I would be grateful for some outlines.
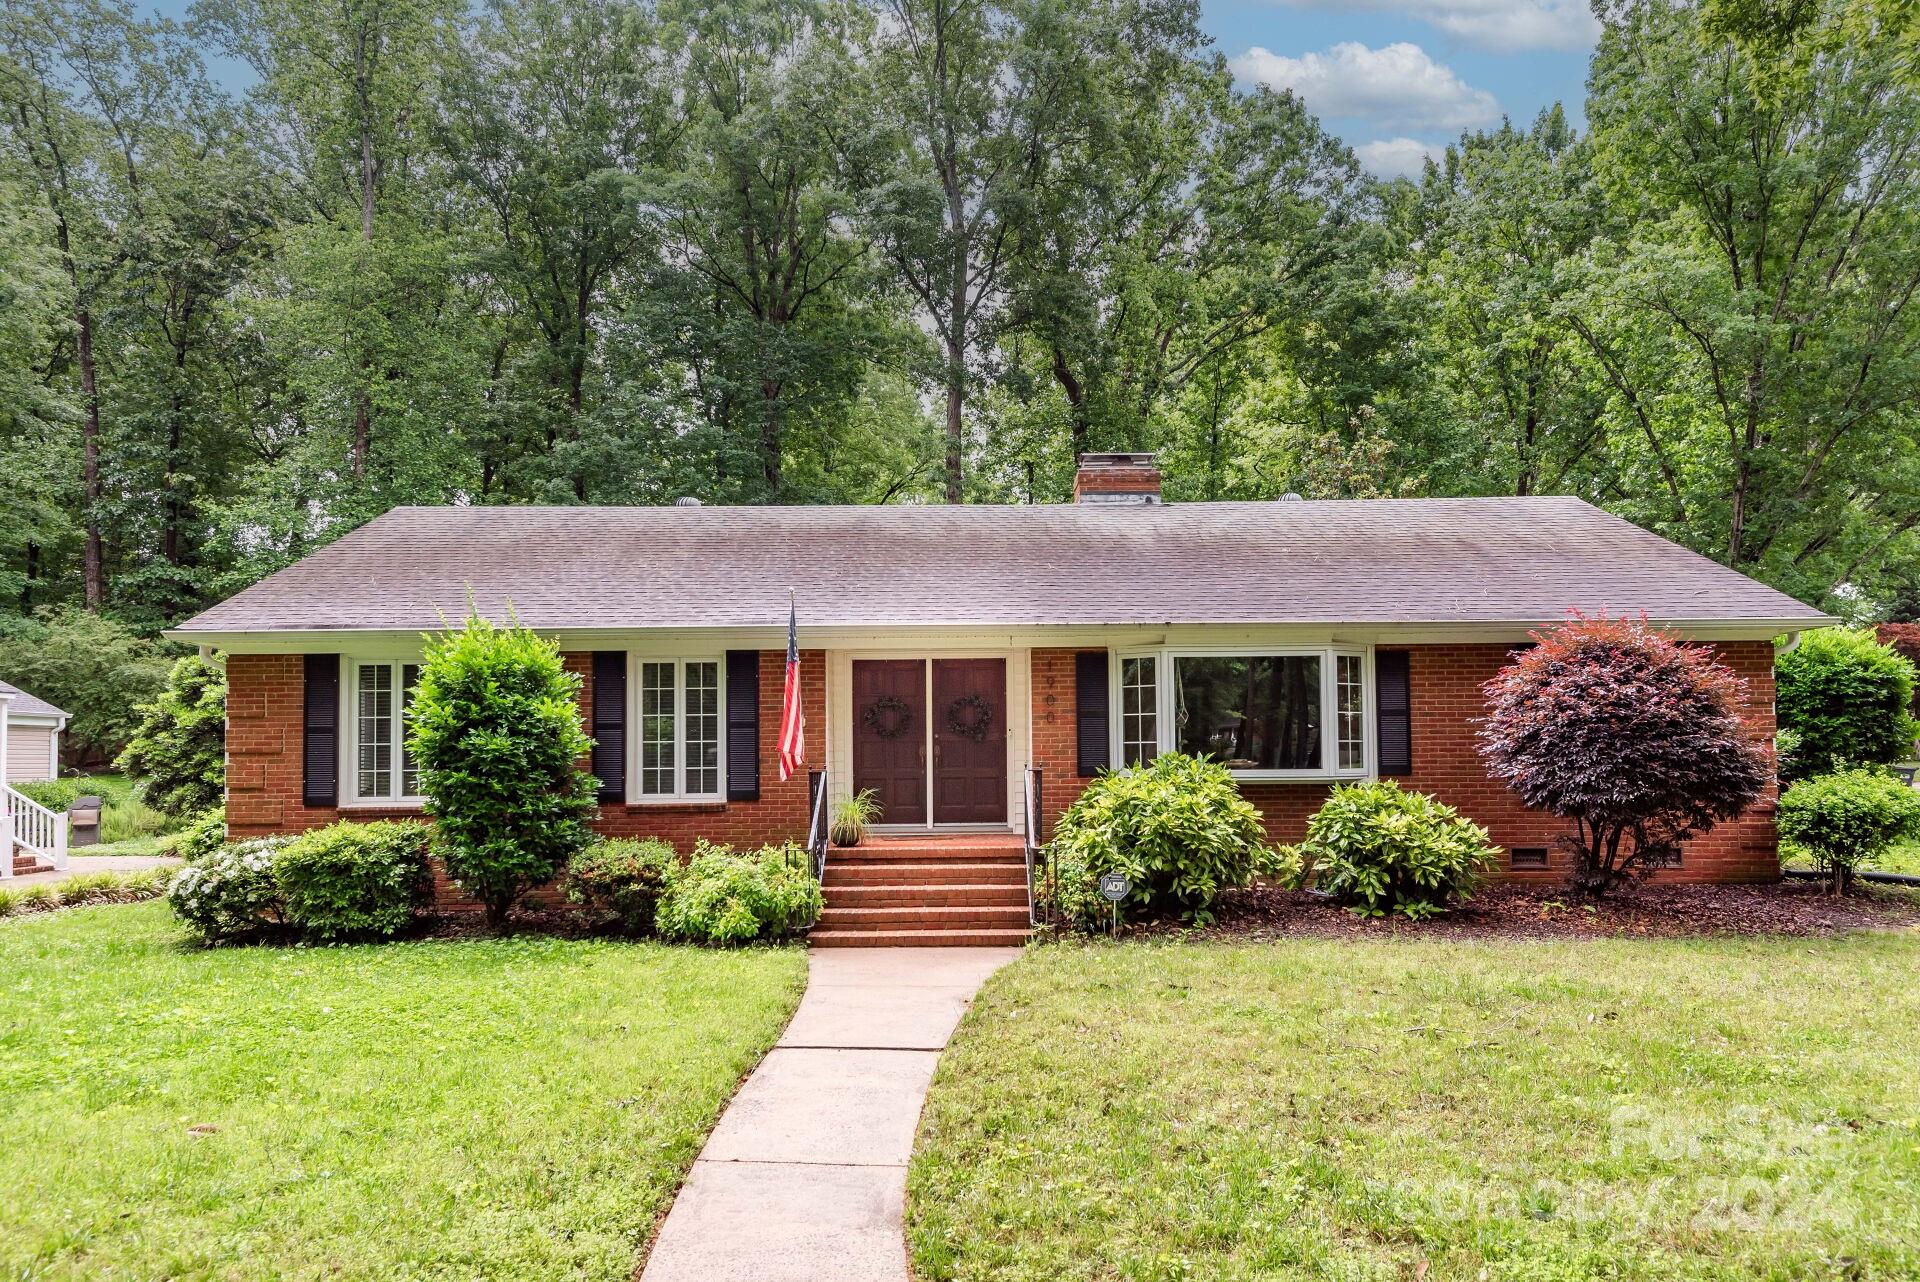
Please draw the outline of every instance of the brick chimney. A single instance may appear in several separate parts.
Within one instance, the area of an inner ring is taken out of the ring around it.
[[[1073,501],[1082,504],[1141,504],[1152,505],[1161,503],[1161,475],[1153,453],[1090,453],[1079,454]]]

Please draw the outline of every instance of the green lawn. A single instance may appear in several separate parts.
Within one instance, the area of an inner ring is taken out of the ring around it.
[[[163,904],[84,909],[0,923],[0,1277],[42,1279],[629,1279],[654,1224],[736,1083],[776,1038],[805,981],[799,949],[710,950],[534,937],[321,949],[189,950]]]
[[[920,1281],[1078,1279],[1216,1282],[1257,1279],[1914,1279],[1920,1263],[1920,935],[1880,933],[1816,940],[1530,943],[1296,941],[1269,945],[1069,945],[1037,949],[990,981],[941,1064],[909,1178],[909,1244]]]

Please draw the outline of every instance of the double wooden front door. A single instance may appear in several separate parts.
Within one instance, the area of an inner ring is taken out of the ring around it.
[[[1006,673],[1003,659],[854,660],[852,662],[853,789],[873,789],[880,803],[882,824],[927,824],[930,810],[933,823],[1005,823],[1008,816],[1006,761]]]

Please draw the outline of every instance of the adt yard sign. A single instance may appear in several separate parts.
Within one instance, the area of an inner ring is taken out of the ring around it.
[[[1116,904],[1127,897],[1131,889],[1131,884],[1125,876],[1116,872],[1109,872],[1101,875],[1099,882],[1099,892],[1105,899]]]

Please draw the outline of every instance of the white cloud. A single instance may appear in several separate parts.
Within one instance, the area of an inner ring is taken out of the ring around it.
[[[1401,41],[1376,50],[1358,42],[1341,42],[1323,53],[1309,52],[1296,59],[1255,47],[1231,61],[1232,70],[1241,80],[1294,90],[1318,116],[1362,120],[1379,127],[1453,132],[1494,123],[1501,115],[1493,94],[1467,85],[1449,68],[1433,61],[1419,45]]]
[[[1594,45],[1600,29],[1587,0],[1345,0],[1337,5],[1325,0],[1277,0],[1286,7],[1355,9],[1400,14],[1425,22],[1447,34],[1479,48],[1510,52],[1531,49],[1587,50]]]
[[[1407,136],[1366,142],[1355,146],[1353,150],[1363,166],[1372,173],[1383,178],[1417,178],[1423,173],[1425,160],[1430,156],[1437,159],[1444,151],[1446,145],[1425,143]]]

